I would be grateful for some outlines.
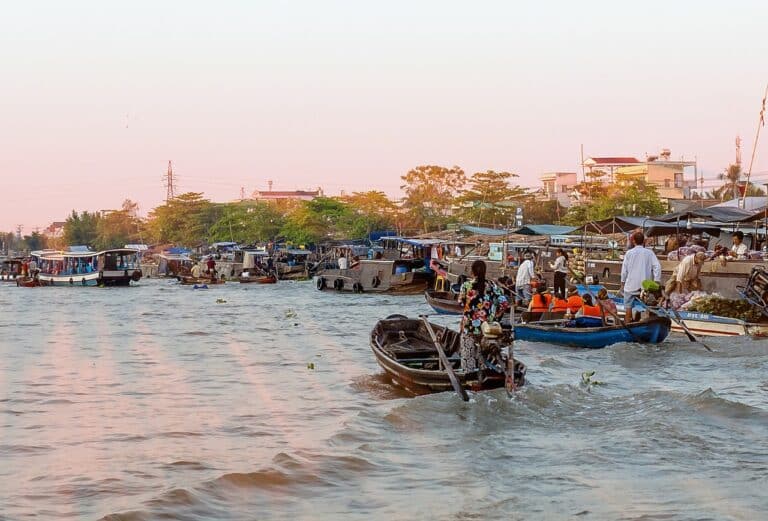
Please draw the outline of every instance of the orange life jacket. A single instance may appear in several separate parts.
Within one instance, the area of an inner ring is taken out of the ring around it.
[[[567,302],[567,306],[571,313],[575,314],[583,305],[583,299],[578,295],[573,295],[568,297]]]
[[[548,294],[537,294],[539,293],[533,295],[531,302],[532,302],[531,311],[534,312],[545,312],[549,311],[549,306],[552,301],[552,295]]]
[[[583,316],[588,316],[602,318],[602,314],[601,311],[600,306],[596,305],[590,306],[585,304],[581,307]]]
[[[554,304],[551,311],[554,312],[564,312],[566,311],[568,307],[568,303],[566,299],[562,299],[555,298],[554,300]]]

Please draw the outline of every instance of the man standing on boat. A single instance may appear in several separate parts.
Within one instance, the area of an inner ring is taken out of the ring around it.
[[[742,260],[747,258],[748,249],[747,245],[743,243],[743,239],[744,235],[742,231],[739,230],[734,233],[732,238],[733,242],[729,255],[730,257],[734,257],[739,260]]]
[[[519,297],[523,299],[522,305],[527,305],[531,298],[531,282],[535,275],[534,266],[531,253],[524,253],[524,260],[518,269],[516,277],[515,289]]]
[[[631,242],[634,246],[626,252],[622,265],[621,276],[625,310],[625,323],[632,322],[632,307],[635,300],[639,298],[643,281],[650,279],[658,283],[661,281],[661,265],[653,251],[644,247],[645,236],[640,230],[631,234]]]

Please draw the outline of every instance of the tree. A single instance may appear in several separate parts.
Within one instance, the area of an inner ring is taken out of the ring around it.
[[[262,242],[273,240],[284,223],[284,217],[275,205],[267,202],[242,201],[223,205],[222,217],[212,225],[209,231],[209,235],[212,241],[233,241],[241,243]]]
[[[203,198],[203,193],[188,192],[174,198],[152,210],[149,216],[148,230],[154,242],[171,243],[190,246],[197,244],[208,235],[208,231],[221,216],[221,208],[215,208],[209,200]]]
[[[724,172],[718,175],[718,179],[726,181],[724,185],[714,191],[717,195],[718,198],[724,201],[739,197],[738,186],[741,176],[741,166],[737,164],[731,164],[726,168]]]
[[[508,181],[519,176],[509,172],[498,172],[489,170],[485,172],[475,172],[469,180],[469,188],[462,191],[460,195],[455,201],[460,207],[458,213],[464,220],[480,224],[506,224],[513,221],[517,206],[521,206],[527,191],[517,185],[511,186]]]
[[[465,172],[458,165],[451,168],[433,165],[417,166],[401,177],[405,184],[401,186],[405,193],[403,204],[412,224],[426,232],[431,228],[438,228],[447,222],[454,198],[464,186],[466,182]]]
[[[622,215],[635,216],[649,216],[663,214],[668,210],[659,197],[656,187],[648,184],[642,180],[633,180],[609,186],[606,195],[594,198],[591,202],[571,207],[563,219],[563,224],[580,225],[590,221],[600,220]]]
[[[94,248],[99,234],[98,229],[99,222],[101,218],[97,212],[91,213],[84,211],[78,215],[77,211],[73,210],[70,216],[66,219],[63,230],[63,235],[64,243],[69,246],[78,245],[85,245]]]
[[[350,208],[350,222],[346,223],[350,238],[359,238],[368,237],[372,231],[391,229],[396,223],[398,208],[387,196],[383,191],[368,191],[366,192],[355,192],[350,196],[343,197],[342,201]]]
[[[340,226],[351,221],[352,215],[350,208],[341,201],[332,198],[318,197],[311,201],[303,201],[287,215],[280,233],[287,239],[298,244],[316,243],[326,239],[334,237],[338,234]]]
[[[24,236],[23,241],[23,245],[24,249],[28,251],[32,251],[41,250],[47,247],[46,239],[43,235],[36,231],[29,235]]]

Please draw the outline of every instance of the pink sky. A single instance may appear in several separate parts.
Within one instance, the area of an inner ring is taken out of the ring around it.
[[[215,202],[236,199],[242,186],[249,193],[273,180],[275,189],[323,188],[329,195],[377,188],[397,197],[402,173],[419,164],[461,165],[468,173],[489,169],[519,172],[521,185],[534,187],[541,172],[578,169],[581,142],[587,155],[633,155],[640,158],[667,146],[674,157],[697,158],[706,178],[713,178],[734,159],[734,136],[742,135],[745,170],[751,153],[760,104],[768,77],[764,66],[768,50],[763,25],[768,16],[767,2],[700,3],[639,2],[628,8],[623,2],[542,2],[522,8],[510,2],[389,2],[365,6],[358,2],[225,2],[204,7],[188,2],[133,2],[119,7],[96,1],[7,5],[0,23],[0,114],[0,230],[9,231],[23,223],[25,233],[67,217],[68,212],[117,208],[126,197],[138,202],[143,215],[164,200],[163,176],[169,159],[174,161],[180,191],[200,191]],[[768,140],[759,142],[754,172],[765,172],[757,182],[768,180]]]

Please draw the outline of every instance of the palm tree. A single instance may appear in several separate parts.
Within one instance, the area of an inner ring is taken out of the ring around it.
[[[726,200],[726,195],[731,194],[727,199],[739,198],[738,186],[741,176],[741,166],[738,164],[731,164],[724,172],[718,175],[718,178],[725,181],[725,184],[721,187],[713,191],[716,198],[720,198],[722,200]]]

